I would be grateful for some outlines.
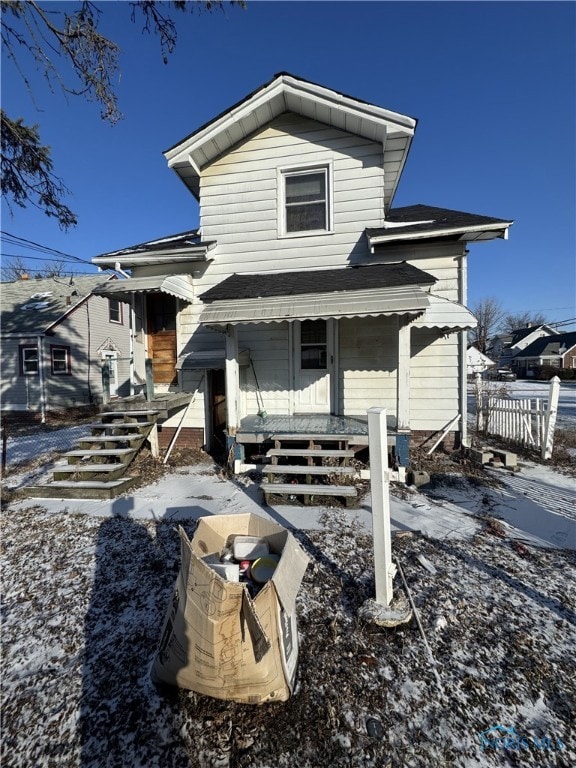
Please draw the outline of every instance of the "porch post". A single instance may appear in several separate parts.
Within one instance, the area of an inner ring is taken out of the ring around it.
[[[239,393],[240,385],[239,374],[237,330],[235,326],[227,325],[226,330],[226,351],[225,374],[226,408],[227,406],[227,425],[228,433],[231,437],[235,435],[239,425]]]
[[[398,434],[396,447],[399,463],[403,466],[407,466],[409,457],[410,413],[410,327],[404,318],[398,317],[398,354],[397,377],[397,430]]]

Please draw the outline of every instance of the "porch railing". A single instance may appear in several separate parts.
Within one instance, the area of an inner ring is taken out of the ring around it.
[[[560,387],[560,379],[556,376],[550,380],[548,399],[536,398],[515,399],[495,396],[491,393],[482,393],[481,403],[478,409],[478,431],[488,435],[496,435],[521,445],[539,450],[543,459],[549,459],[552,455],[554,435],[558,406]]]

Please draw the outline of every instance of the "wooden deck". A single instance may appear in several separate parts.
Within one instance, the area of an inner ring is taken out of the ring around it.
[[[352,445],[368,445],[368,427],[367,418],[357,417],[348,417],[318,414],[289,415],[269,415],[264,418],[256,415],[251,415],[243,418],[236,435],[236,442],[247,444],[293,438],[300,436],[304,439],[313,438],[321,443],[323,438],[333,441],[340,438]],[[389,429],[389,444],[393,445],[395,441],[393,432]]]

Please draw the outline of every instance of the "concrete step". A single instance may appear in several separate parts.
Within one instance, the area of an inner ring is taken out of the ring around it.
[[[77,463],[79,464],[68,465],[57,467],[53,470],[53,479],[57,481],[70,479],[76,481],[94,479],[96,475],[101,475],[108,480],[118,479],[126,473],[127,466],[121,463],[106,464],[104,463]]]
[[[309,449],[311,448],[293,449],[276,448],[268,450],[266,457],[315,457],[346,458],[352,458],[356,455],[354,451],[349,449]]]
[[[118,448],[110,449],[102,448],[100,449],[77,449],[64,453],[63,457],[68,459],[68,464],[75,464],[80,462],[84,459],[98,459],[114,457],[118,458],[121,464],[124,466],[128,465],[137,452],[132,448]]]
[[[348,475],[355,474],[356,470],[352,467],[334,466],[318,466],[296,465],[276,465],[268,464],[262,470],[263,474],[291,474],[324,475],[335,474]]]
[[[127,490],[136,482],[137,478],[133,477],[124,477],[124,478],[108,481],[81,481],[77,482],[67,481],[56,481],[40,486],[30,486],[22,489],[25,495],[30,498],[66,498],[89,499],[109,499],[114,498]]]

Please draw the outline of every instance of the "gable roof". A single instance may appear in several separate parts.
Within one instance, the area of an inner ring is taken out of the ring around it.
[[[560,334],[552,336],[541,337],[530,344],[515,357],[515,359],[554,356],[559,356],[564,354],[576,345],[576,332]]]
[[[257,299],[266,297],[299,295],[362,290],[377,288],[391,288],[411,285],[424,286],[435,284],[436,280],[433,276],[407,263],[377,265],[319,270],[295,271],[264,274],[235,274],[203,293],[200,297],[204,303],[233,299]]]
[[[437,238],[453,238],[466,241],[485,240],[500,237],[506,238],[508,228],[512,225],[513,221],[420,204],[391,209],[386,218],[386,223],[383,227],[366,229],[366,233],[371,249],[380,244],[397,241]]]
[[[546,330],[550,336],[555,335],[559,332],[545,324],[541,324],[539,325],[534,325],[523,328],[516,329],[511,332],[511,346],[515,345],[532,334],[542,329],[546,329]]]
[[[44,333],[86,299],[91,293],[93,288],[102,283],[105,278],[102,274],[73,276],[73,278],[49,278],[22,280],[0,283],[1,309],[1,335],[24,336],[38,335]]]
[[[385,210],[389,207],[397,187],[417,124],[416,119],[391,111],[311,82],[286,72],[275,74],[272,79],[168,149],[164,153],[169,165],[198,199],[199,195],[199,179],[203,168],[237,144],[262,128],[281,113],[290,112],[382,144],[386,166],[385,197]]]

